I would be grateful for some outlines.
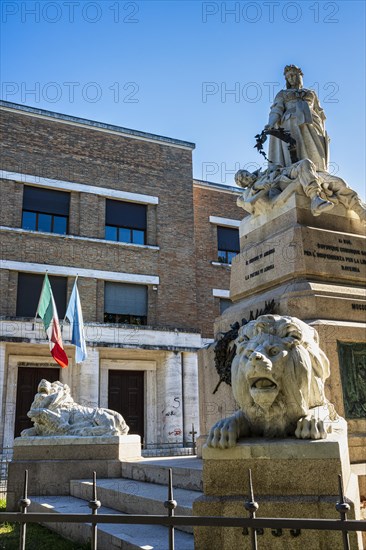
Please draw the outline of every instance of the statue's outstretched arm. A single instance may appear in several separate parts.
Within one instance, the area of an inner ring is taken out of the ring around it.
[[[271,107],[269,116],[268,123],[265,127],[265,129],[273,128],[277,123],[279,123],[285,110],[285,105],[283,95],[280,91],[276,96],[273,104]]]

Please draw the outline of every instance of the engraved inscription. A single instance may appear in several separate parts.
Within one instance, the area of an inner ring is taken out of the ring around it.
[[[352,246],[352,241],[349,239],[338,239],[338,245],[319,243],[316,244],[316,250],[304,250],[304,255],[316,258],[337,262],[341,264],[341,270],[350,272],[361,273],[360,266],[366,265],[366,251]],[[354,265],[347,265],[352,264]]]
[[[253,264],[253,263],[258,261],[263,258],[266,258],[275,253],[275,248],[270,248],[270,249],[264,252],[265,253],[260,253],[246,260],[246,265],[248,265]],[[245,276],[245,280],[249,280],[262,274],[274,269],[274,264],[271,264],[267,266],[250,273]]]

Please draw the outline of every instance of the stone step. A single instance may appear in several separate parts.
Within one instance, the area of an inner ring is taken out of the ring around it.
[[[366,463],[359,463],[355,464],[351,464],[351,471],[358,476],[358,480],[361,500],[365,502],[365,506],[366,506]],[[366,512],[366,508],[365,507],[365,512]]]
[[[349,435],[348,440],[349,450],[349,454],[351,463],[365,463],[366,459],[366,433],[355,433]]]
[[[121,472],[122,478],[127,478],[132,480],[156,483],[167,486],[168,482],[168,470],[172,467],[173,475],[173,487],[178,488],[202,492],[203,488],[202,483],[202,460],[193,456],[191,457],[183,457],[149,458],[136,461],[122,461],[122,470]]]
[[[97,491],[98,499],[106,506],[125,513],[133,514],[166,515],[167,511],[164,504],[168,497],[168,492],[167,485],[162,485],[150,483],[129,479],[105,479],[97,480]],[[203,493],[186,489],[174,488],[174,498],[177,502],[177,507],[175,510],[176,515],[192,515],[192,510],[193,502]],[[92,482],[88,480],[72,480],[70,483],[70,495],[74,497],[88,501],[92,499]],[[193,533],[192,527],[180,527],[180,529],[189,533]]]
[[[110,524],[99,524],[98,529],[98,550],[139,550],[143,548],[157,550],[168,550],[169,546],[168,539],[168,528],[163,526]],[[86,501],[70,496],[60,496],[30,497],[32,502],[29,508],[29,512],[54,512],[56,517],[58,513],[91,513]],[[57,523],[57,517],[56,522],[44,524],[49,528],[71,540],[82,543],[90,541],[91,528],[89,524]],[[193,535],[175,530],[175,550],[194,550],[194,544]],[[122,514],[114,509],[103,506],[99,509],[99,513]]]

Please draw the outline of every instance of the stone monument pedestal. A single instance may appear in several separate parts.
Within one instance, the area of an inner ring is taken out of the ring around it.
[[[243,503],[249,498],[248,479],[248,468],[252,470],[254,496],[259,505],[257,517],[309,518],[330,519],[340,517],[334,506],[338,500],[338,474],[342,473],[345,494],[351,506],[348,519],[360,519],[360,504],[357,477],[351,473],[348,452],[347,437],[346,433],[342,435],[330,434],[326,440],[311,441],[292,438],[278,440],[254,439],[239,440],[236,447],[223,450],[203,446],[203,479],[204,495],[194,502],[193,512],[197,515],[249,517]],[[312,531],[302,530],[301,535],[295,538],[286,530],[281,537],[274,537],[267,528],[262,535],[258,535],[258,544],[261,549],[275,550],[289,547],[294,550],[332,550],[342,547],[342,536],[340,532]],[[219,548],[223,550],[230,550],[234,548],[251,549],[250,536],[242,535],[242,528],[198,527],[195,531],[195,549]],[[360,534],[350,534],[351,548],[359,550],[363,548]]]
[[[92,474],[95,470],[98,478],[112,478],[121,476],[121,461],[127,459],[136,459],[141,458],[141,446],[140,435],[125,435],[123,436],[110,436],[86,437],[74,436],[24,437],[16,438],[14,442],[14,456],[9,465],[7,499],[7,511],[13,511],[18,510],[18,502],[23,494],[24,471],[28,470],[29,474],[28,489],[28,495],[69,495],[69,483],[71,479],[92,479]]]
[[[230,296],[233,303],[216,321],[214,331],[216,336],[229,330],[231,325],[264,308],[266,303],[274,301],[276,314],[298,317],[316,329],[319,335],[320,346],[330,360],[331,374],[325,385],[326,397],[333,403],[338,414],[347,419],[351,462],[356,463],[366,463],[366,447],[365,442],[366,420],[362,406],[365,401],[365,382],[352,383],[352,379],[363,378],[358,365],[364,364],[365,323],[366,301],[366,246],[365,227],[356,214],[340,204],[319,216],[313,216],[310,209],[310,200],[305,195],[299,183],[293,181],[268,207],[264,213],[244,217],[240,226],[240,253],[233,260],[232,266]],[[236,407],[230,388],[223,382],[217,392],[213,393],[219,379],[214,363],[214,352],[211,348],[202,350],[199,355],[200,420],[201,432],[198,444],[199,453],[211,426],[220,419],[232,415]]]

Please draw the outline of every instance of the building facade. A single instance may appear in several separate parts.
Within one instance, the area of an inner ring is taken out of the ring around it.
[[[122,413],[133,432],[142,435],[146,449],[168,444],[187,445],[192,439],[192,424],[198,432],[198,391],[197,352],[213,335],[213,321],[228,304],[231,258],[239,251],[238,228],[243,213],[236,205],[237,189],[192,179],[192,143],[1,101],[2,151],[0,218],[1,250],[0,281],[0,390],[1,412],[0,445],[11,448],[14,437],[30,424],[26,414],[40,379],[59,380],[69,385],[74,399],[82,404],[112,408]],[[51,357],[42,322],[34,319],[44,276],[47,271],[62,320],[76,276],[84,318],[88,357],[80,364],[75,363],[75,349],[70,343],[69,323],[63,323],[62,335],[69,362],[69,368],[60,369]]]

